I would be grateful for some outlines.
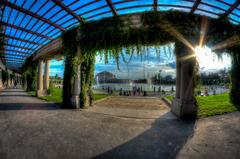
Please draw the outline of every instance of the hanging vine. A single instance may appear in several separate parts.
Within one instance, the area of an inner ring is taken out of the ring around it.
[[[22,68],[22,82],[27,91],[36,91],[37,87],[36,88],[37,84],[37,62],[33,62],[33,55],[29,57],[28,57],[24,64]]]
[[[74,29],[72,30],[67,32],[63,34],[63,52],[65,56],[65,68],[64,72],[63,91],[63,106],[66,107],[70,106],[71,104],[71,100],[73,89],[74,83],[74,79],[77,73],[77,65],[79,64],[79,60],[77,56],[77,47],[76,36],[77,32],[76,29]]]
[[[102,58],[103,56],[107,64],[109,58],[115,58],[119,69],[119,58],[123,49],[126,49],[126,53],[130,55],[134,53],[141,56],[149,54],[149,50],[148,47],[154,47],[158,56],[160,56],[161,48],[159,46],[181,41],[180,35],[184,37],[194,46],[198,43],[199,35],[201,28],[201,22],[203,16],[176,11],[157,12],[153,12],[148,12],[131,15],[116,16],[82,24],[81,26],[73,29],[63,34],[63,50],[65,57],[65,64],[63,96],[64,105],[71,105],[71,101],[70,101],[73,83],[76,72],[77,65],[81,65],[81,83],[80,104],[81,108],[87,106],[89,95],[90,97],[89,104],[92,99],[92,92],[91,88],[93,80],[94,57],[98,52]],[[209,19],[209,28],[205,38],[205,44],[212,46],[234,35],[240,36],[240,31],[239,26],[232,25],[230,22],[225,19]],[[197,65],[194,65],[194,77],[193,79],[194,85],[197,85],[199,78]],[[81,56],[76,55],[78,44],[81,48]],[[220,48],[217,52],[222,52],[226,50]],[[165,51],[168,48],[164,48]]]

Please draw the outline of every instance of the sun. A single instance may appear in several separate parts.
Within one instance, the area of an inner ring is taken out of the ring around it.
[[[197,46],[194,50],[196,57],[197,60],[199,64],[200,68],[211,69],[220,69],[226,67],[227,67],[231,64],[231,60],[229,56],[225,55],[223,55],[223,59],[225,60],[219,60],[216,53],[212,51],[210,47],[205,46],[199,47],[201,46]]]
[[[216,57],[214,56],[216,56],[209,47],[205,46],[197,46],[195,49],[195,53],[197,60],[200,65],[207,66],[214,64],[215,59]]]

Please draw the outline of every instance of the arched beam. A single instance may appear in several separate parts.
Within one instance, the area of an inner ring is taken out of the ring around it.
[[[18,6],[7,1],[3,1],[2,3],[7,6],[16,10],[22,12],[26,14],[42,21],[59,29],[62,31],[66,31],[64,28],[57,24],[52,22],[49,20],[30,11],[21,7]]]
[[[43,35],[37,32],[30,30],[28,30],[24,28],[11,24],[4,22],[2,22],[3,25],[8,27],[23,31],[29,33],[34,34],[38,36],[42,37],[46,39],[52,40],[52,38],[48,36]]]
[[[23,62],[26,58],[12,57],[9,58],[9,57],[0,56],[1,59],[8,60],[8,59],[11,60],[16,60],[14,59],[19,60],[23,60]],[[9,56],[11,56],[10,54]]]
[[[201,0],[196,0],[190,12],[192,15],[198,7],[201,2]]]
[[[106,0],[107,3],[111,10],[115,17],[116,16],[118,15],[118,14],[114,6],[113,5],[112,1],[110,0]]]
[[[154,11],[157,11],[158,9],[158,0],[154,0],[153,7]]]
[[[0,50],[0,52],[3,51],[14,52],[24,54],[28,54],[29,56],[29,53],[22,51],[10,49],[3,49],[5,50]]]
[[[59,6],[64,10],[66,11],[80,22],[83,23],[84,23],[84,19],[80,16],[74,13],[71,9],[66,6],[59,0],[52,0],[55,4]]]
[[[8,38],[20,41],[32,44],[41,46],[43,45],[36,42],[31,41],[19,38],[7,35],[2,35],[6,38]]]
[[[35,49],[30,48],[16,45],[4,43],[3,45],[6,46],[17,48],[26,50],[30,51],[34,51]]]
[[[237,8],[240,3],[240,0],[236,0],[236,2],[232,5],[231,6],[221,17],[221,18],[225,18],[226,17],[236,8]]]

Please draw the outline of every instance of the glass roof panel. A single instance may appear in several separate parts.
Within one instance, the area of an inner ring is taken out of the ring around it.
[[[15,0],[10,0],[11,3],[14,3],[16,1],[16,5],[21,6],[23,6],[21,5],[25,2],[22,0],[17,0],[18,1]]]
[[[192,7],[194,1],[184,0],[161,0],[157,2],[159,3],[157,4],[163,5],[161,4],[168,5],[176,5],[187,6]]]
[[[133,7],[135,8],[127,8],[123,7],[125,8],[120,8],[117,10],[119,15],[124,14],[134,13],[135,11],[135,13],[140,12],[148,11],[152,10],[152,7],[148,7],[138,5],[138,6]]]
[[[214,14],[210,13],[200,10],[197,9],[195,12],[195,14],[198,14],[211,17],[214,18],[218,18],[218,16]]]
[[[95,2],[80,9],[76,10],[76,13],[80,15],[84,15],[89,13],[90,12],[94,12],[92,11],[96,12],[95,11],[94,9],[98,9],[104,7],[102,6],[107,6],[107,4],[105,0],[98,0],[100,1],[95,1]]]
[[[229,14],[229,17],[236,22],[240,22],[240,17],[233,14]]]
[[[110,10],[106,10],[108,11],[101,12],[97,14],[92,15],[88,17],[85,18],[90,21],[98,20],[104,18],[113,16],[113,14]]]
[[[227,4],[220,1],[214,0],[202,0],[201,3],[203,3],[218,7],[219,8],[226,10],[230,8],[230,5],[227,5]]]
[[[16,37],[16,39],[12,38],[6,38],[6,43],[23,47],[28,47],[34,49],[38,49],[49,42],[49,37],[54,39],[60,36],[62,32],[82,23],[77,16],[80,16],[87,21],[92,21],[101,19],[101,18],[114,16],[114,12],[116,11],[118,15],[134,13],[139,12],[150,11],[154,9],[154,0],[112,0],[112,9],[106,0],[61,0],[57,2],[63,5],[59,5],[53,1],[49,0],[8,0],[3,3],[6,3],[2,20],[6,23],[13,24],[15,27],[6,26],[5,34],[9,36]],[[239,5],[235,8],[237,0],[201,0],[201,3],[193,10],[194,14],[198,14],[217,18],[227,12],[227,16],[233,24],[239,24],[240,20],[240,7]],[[186,12],[192,11],[192,7],[196,5],[197,0],[158,0],[158,4],[157,8],[159,11],[172,10],[178,10]],[[6,46],[6,48],[11,48],[11,50],[21,50],[30,54],[34,54],[34,50],[23,49]],[[43,45],[35,45],[34,42],[39,43]],[[29,33],[25,30],[27,30],[34,33]],[[11,9],[12,6],[15,9]]]
[[[236,0],[219,0],[222,1],[231,5],[232,4],[236,2]]]
[[[201,3],[198,7],[198,9],[207,10],[205,11],[213,12],[217,14],[222,14],[225,12],[217,8],[212,7],[202,4]]]

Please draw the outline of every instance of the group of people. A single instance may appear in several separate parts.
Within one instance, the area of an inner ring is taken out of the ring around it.
[[[142,95],[140,94],[145,92],[143,91],[141,86],[141,88],[137,87],[139,88],[135,87],[133,87],[132,91],[123,91],[122,87],[121,89],[120,87],[119,94],[119,95],[128,96],[135,95],[133,96],[137,95],[140,96],[138,95]]]

